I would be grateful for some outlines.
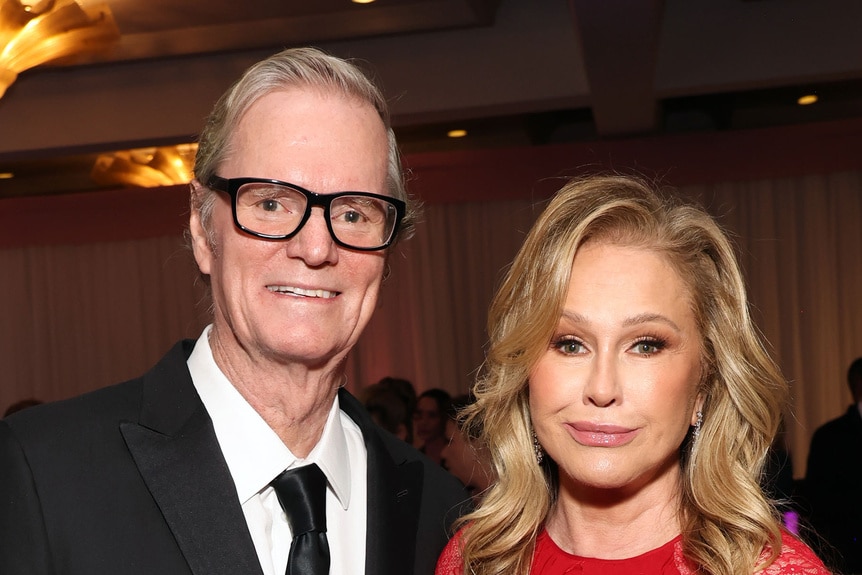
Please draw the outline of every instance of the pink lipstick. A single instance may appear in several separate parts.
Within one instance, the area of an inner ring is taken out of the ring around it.
[[[639,430],[610,424],[600,424],[588,422],[575,422],[566,424],[566,427],[571,435],[579,444],[589,447],[617,447],[627,444],[632,441],[637,434]]]

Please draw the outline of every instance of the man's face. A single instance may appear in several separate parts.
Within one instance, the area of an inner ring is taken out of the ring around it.
[[[233,226],[229,194],[218,193],[211,220],[213,247],[208,244],[196,213],[192,214],[191,223],[196,260],[202,272],[210,275],[214,307],[214,343],[226,353],[316,368],[338,363],[355,343],[374,310],[385,263],[385,251],[359,252],[337,246],[330,236],[321,208],[314,207],[308,221],[297,235],[286,241],[270,241],[248,235]],[[254,103],[243,117],[231,139],[231,150],[216,174],[224,178],[253,177],[283,180],[318,193],[361,191],[386,194],[388,141],[382,121],[370,105],[317,90],[296,88],[269,93]]]

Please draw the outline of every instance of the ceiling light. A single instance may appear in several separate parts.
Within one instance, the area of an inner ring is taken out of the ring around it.
[[[4,0],[0,12],[0,98],[21,72],[45,63],[69,60],[76,55],[104,50],[118,40],[120,35],[107,4],[82,7],[74,0]]]
[[[10,172],[0,172],[0,179],[10,179],[14,177],[14,174]]]
[[[189,183],[193,177],[193,167],[197,144],[184,144],[175,146],[127,150],[103,154],[98,157],[91,173],[92,180],[101,185],[117,185],[141,187],[166,186]]]
[[[374,2],[376,0],[352,0],[353,3],[360,4],[369,4]]]
[[[818,96],[815,94],[807,94],[798,98],[797,103],[800,105],[808,105],[816,103],[818,100]]]
[[[450,138],[461,138],[467,136],[467,131],[464,129],[454,129],[447,132],[447,136]]]

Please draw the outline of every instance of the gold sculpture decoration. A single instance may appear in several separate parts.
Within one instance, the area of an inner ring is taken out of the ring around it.
[[[193,167],[197,144],[183,144],[175,146],[144,148],[102,154],[97,159],[91,173],[92,178],[98,185],[115,185],[141,187],[166,186],[189,183],[193,177]]]
[[[0,99],[21,72],[46,63],[58,63],[65,60],[72,60],[77,56],[99,52],[107,49],[121,37],[109,7],[105,4],[83,7],[74,0],[0,0]]]

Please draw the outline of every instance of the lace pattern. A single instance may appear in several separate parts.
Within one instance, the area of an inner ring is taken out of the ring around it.
[[[822,562],[809,547],[791,535],[784,533],[782,539],[782,549],[781,553],[774,563],[760,573],[766,575],[830,575],[830,571],[824,566]]]
[[[791,535],[784,533],[782,540],[782,550],[778,558],[767,568],[758,573],[764,575],[831,575],[813,551],[803,543]],[[435,575],[463,575],[462,560],[459,543],[461,531],[449,541],[438,561]],[[674,565],[680,575],[696,575],[696,571],[683,554],[681,541],[676,543],[674,550]],[[768,554],[764,551],[763,558]]]

